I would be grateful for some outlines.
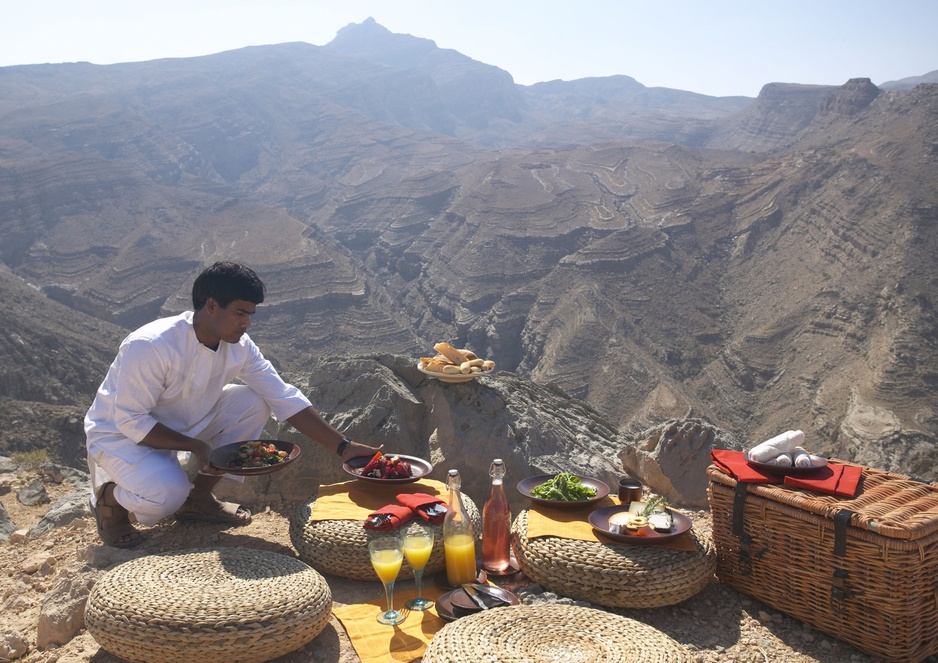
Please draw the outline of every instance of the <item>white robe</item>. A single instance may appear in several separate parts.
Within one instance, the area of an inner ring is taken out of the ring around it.
[[[201,439],[216,446],[239,440],[221,439],[225,435],[244,435],[244,425],[230,429],[237,421],[224,421],[239,414],[225,405],[224,395],[241,393],[237,400],[244,401],[245,389],[231,389],[235,380],[242,382],[267,405],[268,414],[253,412],[254,423],[246,422],[248,428],[256,428],[258,420],[266,421],[270,413],[282,422],[310,405],[310,401],[296,387],[286,384],[246,333],[236,345],[221,341],[215,352],[198,342],[192,322],[192,311],[157,320],[137,329],[125,338],[85,418],[88,458],[94,495],[113,477],[101,465],[138,470],[139,479],[144,480],[153,473],[145,461],[154,454],[166,455],[165,451],[139,444],[158,422],[180,433]],[[122,503],[131,499],[124,493],[117,500]]]

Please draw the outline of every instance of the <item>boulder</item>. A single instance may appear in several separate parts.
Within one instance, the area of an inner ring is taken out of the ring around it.
[[[84,626],[84,608],[91,589],[103,572],[86,567],[78,572],[70,575],[54,586],[46,596],[40,611],[37,632],[37,647],[44,650],[51,646],[64,644],[71,640]]]
[[[707,489],[708,481],[706,470],[710,463],[710,450],[714,448],[742,450],[742,446],[735,436],[700,419],[672,419],[636,434],[619,456],[625,469],[640,478],[653,492],[663,496],[672,504],[699,507],[707,507]]]

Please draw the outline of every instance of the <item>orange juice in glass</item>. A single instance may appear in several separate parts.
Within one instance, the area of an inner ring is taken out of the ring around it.
[[[403,542],[398,536],[384,536],[370,541],[368,545],[370,558],[377,575],[384,585],[387,604],[387,611],[377,615],[377,621],[382,624],[391,625],[399,624],[406,618],[406,614],[392,609],[394,583],[402,565],[403,557]]]
[[[424,569],[429,560],[433,549],[434,537],[433,529],[428,525],[414,522],[407,526],[402,533],[403,545],[403,555],[413,570],[416,584],[416,594],[415,598],[406,603],[406,607],[412,610],[422,611],[428,609],[433,602],[422,597],[422,577]]]

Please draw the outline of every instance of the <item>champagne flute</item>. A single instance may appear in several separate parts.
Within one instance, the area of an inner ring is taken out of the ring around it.
[[[371,562],[378,576],[384,585],[388,610],[378,615],[377,620],[380,624],[393,625],[401,623],[406,618],[406,614],[393,609],[393,594],[394,584],[401,567],[403,559],[403,541],[397,536],[382,536],[382,537],[371,540],[368,545]]]
[[[413,522],[405,528],[402,534],[403,540],[403,554],[414,573],[416,585],[416,597],[405,604],[410,610],[420,611],[426,610],[433,605],[432,601],[421,597],[422,589],[422,578],[424,569],[432,553],[434,541],[434,532],[431,526],[421,523]]]

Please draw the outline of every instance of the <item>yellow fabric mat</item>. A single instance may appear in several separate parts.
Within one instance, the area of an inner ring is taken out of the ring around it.
[[[356,652],[363,663],[397,663],[408,662],[421,658],[431,639],[447,622],[438,616],[434,608],[421,612],[409,611],[404,622],[395,626],[382,625],[376,621],[376,616],[387,608],[382,586],[376,584],[376,595],[374,600],[363,603],[333,607],[333,612],[345,629]],[[394,593],[393,606],[400,611],[403,605],[415,596],[415,590]],[[422,595],[434,601],[446,591],[431,583],[423,588]]]
[[[627,545],[631,544],[603,536],[595,531],[587,519],[593,510],[604,507],[620,505],[618,498],[610,495],[591,506],[579,509],[554,509],[533,504],[528,513],[527,535],[529,539],[546,536],[604,543]],[[697,551],[692,535],[688,532],[677,537],[655,545],[690,552]]]
[[[439,496],[446,502],[448,492],[444,483],[435,480],[423,479],[415,483],[383,485],[355,480],[320,486],[310,517],[310,521],[336,520],[364,520],[371,513],[389,504],[397,504],[395,496],[401,493],[424,493]]]

